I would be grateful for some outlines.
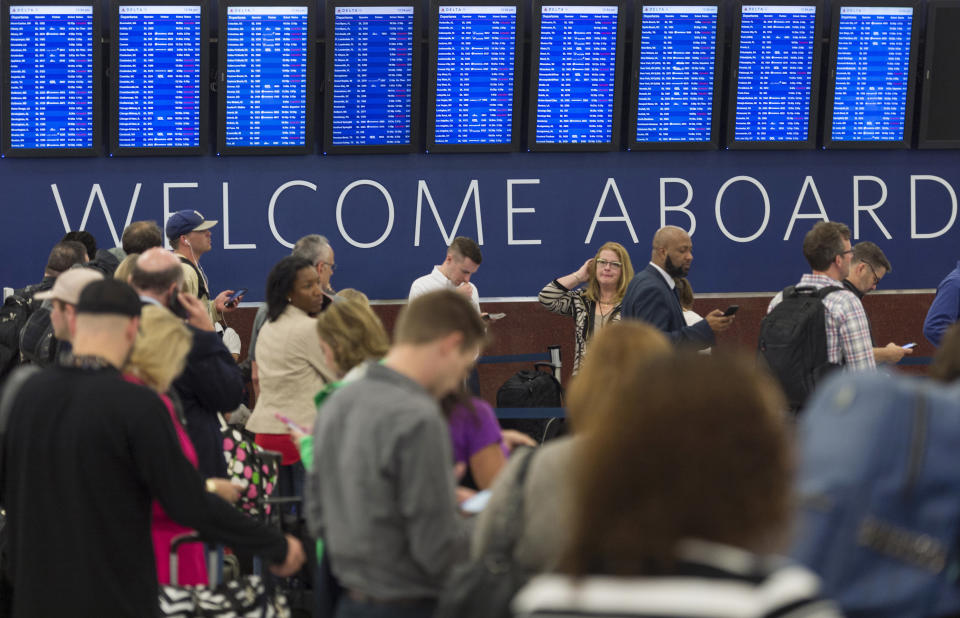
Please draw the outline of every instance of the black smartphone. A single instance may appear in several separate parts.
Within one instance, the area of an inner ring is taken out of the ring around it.
[[[246,288],[241,288],[226,299],[226,304],[231,306],[236,304],[238,302],[238,298],[246,293],[249,290]]]
[[[179,300],[179,292],[172,294],[169,305],[169,309],[178,317],[185,320],[189,318],[189,314],[186,309]]]
[[[729,305],[722,315],[724,317],[729,317],[735,315],[739,309],[739,305]]]

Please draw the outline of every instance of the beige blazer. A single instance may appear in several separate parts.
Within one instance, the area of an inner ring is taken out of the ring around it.
[[[315,416],[314,396],[325,384],[335,379],[333,372],[327,367],[317,331],[316,320],[292,305],[288,305],[276,321],[266,321],[259,334],[256,345],[256,355],[260,386],[260,394],[251,417],[247,421],[246,428],[254,433],[288,434],[288,427],[274,416],[279,413],[308,428],[312,427]]]

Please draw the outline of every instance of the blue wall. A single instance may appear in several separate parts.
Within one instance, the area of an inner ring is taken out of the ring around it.
[[[607,239],[627,244],[635,263],[648,261],[650,237],[661,222],[661,182],[665,183],[665,204],[677,206],[688,200],[686,182],[693,191],[687,209],[696,218],[692,283],[697,293],[773,291],[795,281],[807,268],[800,251],[802,237],[815,220],[795,218],[789,239],[784,239],[802,191],[801,216],[818,214],[818,194],[828,218],[859,226],[857,239],[878,242],[895,266],[881,286],[888,289],[933,288],[959,258],[956,192],[960,187],[960,151],[837,152],[839,151],[651,153],[456,155],[142,158],[0,160],[3,240],[0,244],[0,284],[19,286],[39,280],[49,248],[69,229],[85,228],[104,246],[113,244],[104,205],[118,237],[127,220],[162,219],[166,209],[194,208],[221,222],[214,230],[214,249],[201,260],[215,289],[250,287],[247,300],[262,300],[264,282],[272,264],[290,252],[276,236],[291,243],[306,233],[319,232],[329,236],[336,252],[335,287],[358,287],[376,299],[404,298],[412,281],[442,259],[446,242],[421,187],[425,185],[449,236],[473,180],[477,191],[471,194],[456,233],[479,238],[475,204],[478,200],[485,260],[475,280],[482,297],[534,296],[547,280],[573,271]],[[769,217],[764,228],[765,207],[760,187],[747,180],[734,180],[723,193],[719,208],[725,234],[716,216],[717,193],[733,178],[753,178],[769,196]],[[692,220],[683,211],[666,211],[665,222],[689,228]],[[273,212],[276,234],[271,229],[269,203],[284,183],[296,183],[278,194]],[[943,180],[915,180],[916,196],[911,200],[911,176],[934,176]],[[370,183],[378,183],[393,201],[391,226],[386,196]],[[636,243],[620,209],[618,193],[636,235]],[[603,196],[602,208],[589,242],[587,236]],[[885,201],[873,211],[865,210],[882,199],[881,181],[886,188]],[[420,223],[417,227],[418,194],[422,198]],[[855,209],[855,186],[862,209]],[[512,183],[512,214],[507,185]],[[347,192],[349,184],[366,181]]]

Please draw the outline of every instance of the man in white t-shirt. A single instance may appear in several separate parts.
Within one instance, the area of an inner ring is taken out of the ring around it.
[[[467,237],[460,236],[455,238],[448,248],[444,262],[440,265],[435,266],[432,272],[415,280],[411,286],[408,300],[439,289],[452,289],[469,299],[479,313],[479,295],[476,287],[470,281],[472,275],[477,271],[482,260],[480,248],[475,241]]]

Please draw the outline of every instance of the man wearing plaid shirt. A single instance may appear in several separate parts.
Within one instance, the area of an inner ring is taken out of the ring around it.
[[[861,370],[876,368],[869,325],[863,306],[855,294],[843,288],[842,280],[849,276],[853,252],[850,241],[850,230],[845,224],[834,222],[817,222],[805,237],[803,244],[804,255],[811,267],[813,274],[804,274],[797,286],[820,288],[833,285],[842,288],[829,294],[822,301],[825,309],[827,352],[828,361],[832,364],[842,365],[847,369]],[[782,291],[772,299],[768,307],[768,314],[782,301]]]

